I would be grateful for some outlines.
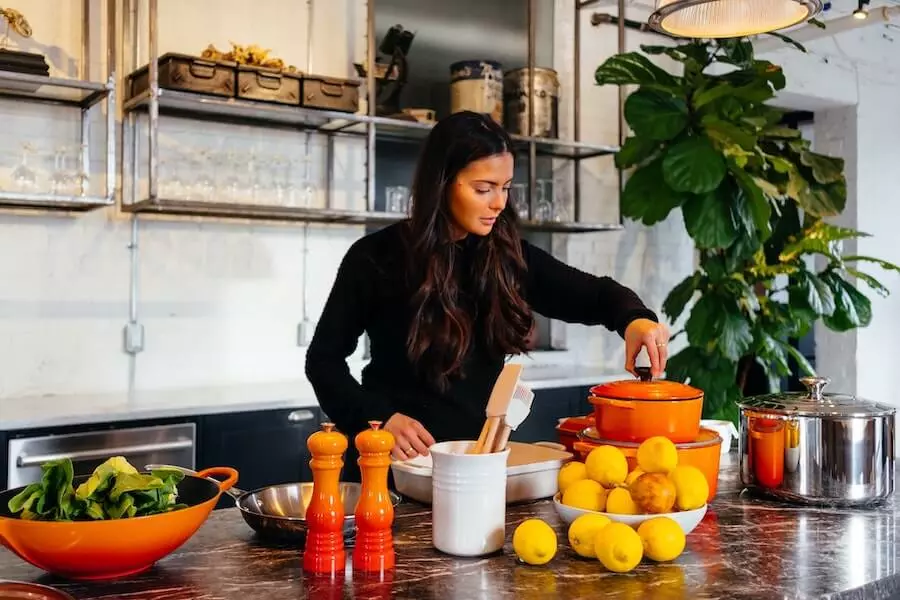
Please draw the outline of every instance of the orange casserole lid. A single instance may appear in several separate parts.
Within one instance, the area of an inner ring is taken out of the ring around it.
[[[637,368],[642,379],[616,381],[598,385],[590,389],[591,396],[613,399],[626,400],[674,401],[698,399],[704,395],[702,391],[689,385],[673,381],[657,380],[650,380],[648,368]]]

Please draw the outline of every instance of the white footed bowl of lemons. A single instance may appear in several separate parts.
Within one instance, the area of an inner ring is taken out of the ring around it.
[[[620,514],[587,510],[573,507],[562,504],[560,494],[553,496],[554,505],[559,515],[567,524],[571,524],[579,517],[585,514],[592,514],[601,515],[613,522],[619,522],[636,528],[646,521],[660,517],[666,517],[671,519],[679,525],[685,535],[691,533],[702,520],[707,511],[706,503],[701,507],[693,510],[656,514]]]
[[[584,514],[596,514],[604,516],[610,520],[638,528],[645,522],[662,517],[675,521],[686,536],[700,523],[707,511],[708,483],[701,470],[689,465],[679,465],[676,445],[667,438],[659,436],[647,439],[639,447],[637,453],[637,466],[629,473],[626,458],[620,449],[610,445],[598,446],[589,453],[584,463],[569,462],[559,472],[559,493],[554,496],[554,504],[560,517],[570,524]]]

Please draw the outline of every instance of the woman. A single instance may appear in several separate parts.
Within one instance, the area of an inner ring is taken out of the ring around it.
[[[626,348],[626,369],[634,374],[634,358],[645,347],[656,377],[666,367],[668,331],[633,292],[607,277],[597,277],[575,270],[519,238],[516,210],[508,196],[515,166],[511,142],[505,131],[486,116],[461,111],[437,123],[425,143],[413,182],[411,218],[355,241],[344,258],[307,353],[306,372],[324,411],[350,439],[374,418],[396,437],[393,458],[403,460],[426,454],[435,440],[477,439],[485,419],[485,407],[506,356],[525,353],[533,322],[532,310],[550,318],[589,325],[600,324],[624,337]],[[369,335],[371,359],[358,383],[350,373],[345,359],[353,353],[363,331]]]

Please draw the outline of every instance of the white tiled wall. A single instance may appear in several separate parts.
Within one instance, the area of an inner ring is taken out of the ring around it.
[[[130,271],[130,223],[112,209],[74,217],[0,214],[0,397],[128,390],[130,373],[138,390],[297,379],[302,377],[304,350],[297,345],[297,325],[303,318],[303,282],[306,277],[307,317],[316,320],[343,253],[363,232],[359,227],[310,226],[305,244],[302,226],[218,222],[141,220],[138,261],[138,316],[146,331],[146,346],[131,370],[121,334],[129,315]],[[210,174],[225,179],[222,162],[246,174],[243,188],[274,194],[280,186],[270,166],[272,157],[295,160],[290,182],[297,188],[305,173],[306,136],[297,132],[217,126],[166,118],[161,125],[162,171],[193,183]],[[302,69],[306,69],[306,2],[257,1],[252,19],[246,18],[246,4],[232,0],[221,2],[160,0],[160,51],[198,53],[210,42],[227,49],[229,40],[246,44],[258,43]],[[13,186],[10,175],[21,159],[21,145],[26,141],[45,152],[77,142],[78,126],[74,114],[57,108],[0,101],[0,186]],[[365,56],[364,4],[353,0],[316,3],[313,71],[343,78],[351,73],[351,63]],[[58,44],[49,55],[53,74],[76,76],[81,42],[79,0],[23,0],[16,5],[32,22],[36,39],[52,39]],[[346,142],[335,147],[334,206],[355,208],[362,199],[364,165],[360,142]],[[324,141],[313,136],[309,151],[316,206],[324,203]],[[176,169],[183,161],[202,152],[217,166],[210,170]],[[103,29],[99,21],[91,34],[97,43]],[[49,52],[34,42],[25,49]],[[41,169],[45,164],[30,157],[29,164]],[[94,0],[96,20],[104,16]],[[102,172],[96,161],[92,180]],[[304,274],[304,246],[309,251]]]

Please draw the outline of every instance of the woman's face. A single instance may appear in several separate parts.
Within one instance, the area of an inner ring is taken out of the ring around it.
[[[498,216],[506,206],[514,169],[514,159],[511,153],[503,153],[473,161],[460,171],[451,185],[449,193],[449,208],[460,240],[469,233],[485,237],[490,233]]]

